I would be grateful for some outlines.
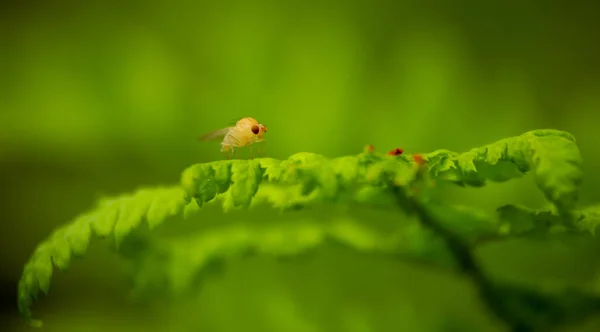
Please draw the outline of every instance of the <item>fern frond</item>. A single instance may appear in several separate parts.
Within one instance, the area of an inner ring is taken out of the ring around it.
[[[342,216],[330,220],[294,219],[267,225],[245,224],[235,224],[208,230],[182,238],[146,243],[148,251],[155,254],[144,256],[143,260],[138,261],[134,276],[135,294],[149,293],[156,296],[158,290],[166,296],[189,294],[191,289],[199,286],[198,282],[209,272],[212,266],[221,266],[230,259],[249,255],[257,255],[284,258],[308,254],[325,245],[338,244],[357,252],[383,255],[452,269],[456,264],[441,241],[414,220],[404,224],[392,231],[375,230],[349,216]]]
[[[547,331],[551,329],[580,322],[600,312],[600,298],[594,294],[587,294],[581,290],[571,288],[558,291],[540,291],[502,282],[497,282],[485,273],[476,260],[467,241],[458,236],[452,228],[448,227],[454,219],[470,219],[468,215],[461,216],[459,212],[450,214],[437,212],[448,210],[444,204],[437,202],[428,202],[420,198],[408,195],[405,189],[395,185],[392,190],[395,194],[399,205],[409,214],[416,214],[422,225],[439,236],[446,245],[457,263],[458,269],[474,283],[481,297],[494,314],[509,326],[511,331]]]
[[[536,130],[462,153],[441,150],[421,155],[425,165],[415,161],[414,156],[405,154],[394,156],[366,151],[358,155],[331,159],[312,153],[297,153],[285,160],[266,158],[250,160],[227,160],[193,165],[182,172],[180,187],[142,189],[135,193],[103,200],[92,210],[57,230],[36,248],[25,268],[19,284],[18,299],[19,310],[26,319],[35,324],[41,323],[32,319],[30,308],[39,291],[47,294],[54,267],[66,270],[73,258],[84,254],[93,237],[110,238],[119,251],[129,250],[120,247],[124,240],[130,246],[135,238],[128,236],[145,224],[151,230],[169,217],[181,212],[192,213],[206,204],[221,203],[224,210],[245,209],[264,203],[283,210],[303,208],[315,204],[352,204],[390,206],[410,202],[397,200],[389,189],[400,186],[406,194],[428,180],[445,181],[460,185],[483,186],[488,181],[504,182],[533,171],[537,186],[556,208],[561,221],[565,215],[575,216],[575,223],[582,228],[597,224],[597,213],[590,210],[583,219],[574,212],[578,187],[581,180],[580,155],[573,138],[569,133],[552,130]],[[307,222],[295,229],[288,224],[261,230],[274,237],[268,238],[257,230],[246,228],[225,229],[202,235],[190,250],[182,252],[182,243],[161,246],[145,237],[137,238],[141,243],[134,261],[142,266],[144,262],[169,262],[183,270],[167,278],[175,289],[186,284],[194,265],[201,271],[208,260],[221,259],[248,250],[277,255],[307,251],[329,240],[337,241],[360,251],[401,254],[426,261],[432,256],[443,256],[443,245],[436,244],[436,237],[419,228],[414,234],[404,228],[398,237],[386,238],[347,220],[335,227]],[[428,212],[446,228],[452,229],[455,240],[467,248],[482,237],[502,235],[502,218],[488,217],[474,210],[427,203]],[[504,208],[503,213],[512,213],[510,219],[523,221],[523,230],[517,230],[512,223],[510,233],[526,232],[526,221],[554,220],[555,214],[533,214],[523,210]],[[172,257],[194,260],[185,264],[173,263]],[[427,193],[420,191],[418,195],[424,203]],[[150,281],[138,280],[141,285]],[[410,239],[401,234],[412,234]]]
[[[568,212],[574,208],[577,200],[578,188],[582,180],[581,161],[580,153],[573,136],[566,132],[555,130],[534,130],[519,136],[501,140],[483,147],[473,149],[467,152],[460,154],[444,150],[435,151],[424,156],[428,163],[429,170],[435,178],[448,180],[461,185],[482,186],[488,181],[502,182],[515,178],[521,177],[529,171],[533,171],[538,188],[543,192],[546,198],[556,206],[559,212],[564,213]]]
[[[388,186],[390,176],[394,184],[407,185],[414,181],[418,172],[411,155],[391,156],[369,152],[354,156],[331,159],[315,154],[303,152],[293,155],[286,160],[264,159],[219,161],[191,166],[183,172],[181,182],[186,193],[186,200],[195,199],[200,206],[214,198],[218,194],[225,193],[228,197],[223,204],[226,209],[249,206],[262,181],[285,186],[299,186],[301,196],[313,195],[309,201],[333,201],[340,198],[340,192],[356,191],[366,188],[384,188]],[[492,144],[462,153],[440,150],[422,155],[430,178],[440,181],[448,181],[459,185],[482,186],[488,181],[501,182],[520,177],[531,171],[535,174],[536,184],[548,200],[554,204],[560,213],[567,213],[575,207],[578,189],[582,176],[580,166],[581,158],[573,137],[565,132],[553,130],[535,130],[516,137],[500,140]]]
[[[100,201],[95,208],[89,212],[78,217],[70,223],[55,230],[47,239],[37,246],[24,268],[18,287],[18,309],[22,316],[34,326],[41,326],[41,321],[32,318],[30,310],[33,300],[37,299],[39,292],[48,293],[54,268],[64,271],[69,267],[73,259],[84,255],[90,243],[94,237],[99,238],[111,237],[117,249],[123,238],[141,226],[144,220],[149,228],[153,228],[166,219],[180,212],[184,207],[183,192],[179,187],[167,187],[165,188],[142,189],[133,194],[120,196]]]
[[[588,232],[595,236],[595,229],[600,223],[600,205],[594,205],[581,209],[577,209],[572,212],[576,222],[572,225],[565,225],[562,221],[560,215],[550,210],[536,210],[521,206],[508,204],[497,209],[498,217],[501,223],[501,232],[512,235],[531,234],[563,233],[567,231],[576,232]]]
[[[253,197],[257,193],[259,185],[263,181],[288,187],[298,186],[301,195],[315,194],[314,200],[326,201],[335,200],[342,190],[361,187],[367,185],[381,186],[385,185],[381,177],[384,171],[393,171],[404,179],[408,183],[411,177],[411,162],[406,158],[396,158],[371,154],[362,154],[356,157],[347,157],[331,160],[319,155],[305,152],[293,155],[286,160],[277,160],[269,158],[250,160],[229,160],[193,165],[183,172],[181,182],[186,194],[187,202],[194,198],[199,206],[215,198],[216,194],[225,194],[224,206],[225,210],[242,207],[248,207]],[[229,175],[229,177],[217,177],[216,173]],[[214,190],[218,185],[220,190]]]
[[[575,214],[576,218],[576,227],[582,230],[589,231],[593,235],[595,235],[595,231],[598,225],[600,225],[600,205],[593,205],[582,209],[577,210]]]

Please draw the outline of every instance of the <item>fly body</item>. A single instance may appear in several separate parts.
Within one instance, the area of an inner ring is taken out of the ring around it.
[[[216,130],[199,137],[199,140],[204,141],[221,140],[221,151],[224,153],[230,153],[232,156],[236,148],[239,148],[252,145],[252,144],[264,141],[264,135],[267,130],[266,126],[260,123],[255,119],[250,117],[246,117],[237,121],[234,126]]]

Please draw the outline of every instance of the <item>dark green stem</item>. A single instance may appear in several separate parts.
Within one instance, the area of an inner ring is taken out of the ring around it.
[[[512,317],[505,307],[495,286],[485,275],[482,270],[476,262],[470,250],[469,245],[463,242],[459,237],[436,222],[424,206],[417,198],[407,195],[403,188],[396,186],[392,186],[392,190],[397,200],[397,202],[406,212],[416,214],[424,226],[430,229],[444,240],[449,250],[456,261],[461,272],[468,276],[474,283],[481,297],[486,303],[495,316],[502,320],[509,327],[510,331],[519,332],[531,331],[536,330],[526,322]]]

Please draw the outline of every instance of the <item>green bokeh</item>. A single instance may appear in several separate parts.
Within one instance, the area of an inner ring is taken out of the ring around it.
[[[585,183],[582,188],[582,205],[599,201],[600,155],[596,146],[597,125],[600,121],[600,37],[599,5],[589,2],[506,1],[489,5],[471,1],[262,1],[258,2],[142,1],[123,3],[116,1],[5,2],[0,9],[0,183],[2,202],[0,281],[7,306],[17,305],[12,292],[30,252],[50,231],[90,207],[97,197],[135,190],[138,186],[177,183],[181,171],[188,165],[222,158],[218,144],[196,142],[197,135],[228,125],[234,118],[253,116],[268,126],[267,155],[279,159],[304,150],[332,157],[358,153],[368,143],[383,151],[399,147],[410,153],[444,148],[460,151],[543,127],[569,131],[577,138],[584,160]],[[127,265],[98,242],[85,259],[76,263],[68,273],[56,274],[50,295],[34,307],[49,331],[195,331],[343,331],[464,331],[469,327],[479,331],[502,331],[478,300],[471,285],[461,277],[438,270],[382,258],[361,256],[336,248],[326,248],[315,258],[282,264],[263,257],[232,262],[224,274],[207,282],[200,297],[173,303],[128,301]],[[478,253],[489,270],[502,278],[549,287],[559,284],[595,285],[600,268],[593,259],[600,246],[593,243],[526,243],[516,242],[483,247]],[[478,189],[456,189],[448,194],[448,200],[490,208],[515,202],[537,208],[546,204],[529,177],[520,181]],[[12,307],[2,313],[9,331],[27,331]],[[227,216],[216,210],[201,213],[197,220],[228,222]],[[281,219],[277,212],[261,211],[250,218]]]

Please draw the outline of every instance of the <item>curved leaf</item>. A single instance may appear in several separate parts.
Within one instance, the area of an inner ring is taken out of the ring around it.
[[[581,159],[579,150],[572,135],[563,131],[553,130],[534,130],[519,136],[500,140],[492,144],[460,154],[445,150],[439,150],[423,156],[428,163],[428,168],[434,178],[449,180],[460,185],[483,186],[487,180],[501,182],[520,177],[530,171],[534,171],[536,184],[548,200],[554,204],[561,213],[567,213],[575,208],[579,186],[582,180]]]
[[[136,294],[146,293],[156,295],[158,289],[164,295],[176,295],[195,294],[189,290],[199,286],[198,282],[203,279],[215,264],[220,266],[229,259],[250,254],[280,257],[292,257],[307,254],[324,245],[335,243],[358,252],[378,254],[433,264],[441,267],[452,268],[455,263],[443,244],[430,232],[414,221],[402,225],[391,231],[376,230],[361,223],[348,216],[343,216],[327,221],[318,221],[310,219],[292,220],[265,225],[247,224],[236,224],[214,228],[187,237],[155,242],[149,251],[162,254],[144,257],[134,275]],[[162,269],[155,268],[162,265]]]
[[[41,321],[33,319],[30,308],[33,300],[37,298],[39,292],[48,293],[54,267],[63,270],[68,268],[73,258],[84,255],[93,237],[112,237],[117,247],[124,237],[138,228],[144,220],[151,221],[153,226],[180,211],[184,207],[183,192],[179,187],[143,189],[132,195],[123,195],[115,198],[102,200],[92,211],[77,218],[71,223],[57,229],[45,241],[38,245],[24,268],[22,276],[18,286],[18,308],[23,317],[35,326],[41,326]]]
[[[148,238],[131,236],[134,231],[145,225],[151,230],[171,215],[193,212],[206,204],[221,203],[224,210],[245,209],[263,203],[282,209],[296,209],[320,203],[347,205],[354,204],[389,206],[398,204],[388,189],[401,185],[405,192],[420,196],[421,201],[426,202],[429,180],[446,181],[460,185],[483,186],[488,181],[507,181],[533,171],[537,186],[557,209],[559,217],[550,212],[534,214],[518,208],[504,207],[497,217],[488,217],[473,210],[434,204],[428,206],[431,214],[454,232],[467,249],[480,238],[522,234],[531,228],[526,222],[545,223],[571,215],[579,229],[593,230],[598,219],[592,210],[585,212],[585,218],[575,210],[578,187],[581,181],[580,156],[573,137],[569,133],[553,130],[536,130],[462,153],[440,150],[421,155],[426,167],[415,161],[414,156],[406,154],[394,156],[375,153],[368,150],[358,155],[329,159],[317,154],[304,152],[295,154],[284,160],[268,158],[249,160],[230,160],[192,165],[182,172],[180,187],[143,189],[131,194],[104,199],[90,212],[82,215],[69,224],[61,227],[37,247],[24,269],[18,291],[19,312],[32,323],[41,323],[32,319],[30,308],[39,291],[48,292],[54,267],[65,270],[74,257],[83,256],[93,237],[110,238],[121,252],[129,251],[139,271],[148,271],[143,262],[152,262],[154,270],[166,264],[179,272],[168,277],[174,290],[187,284],[195,266],[200,270],[210,262],[247,251],[278,255],[284,254],[295,255],[332,240],[360,251],[399,254],[439,265],[441,261],[434,259],[448,254],[437,237],[418,227],[402,228],[399,234],[376,234],[368,227],[345,220],[327,225],[307,221],[295,228],[286,223],[260,231],[248,228],[223,229],[199,236],[190,248],[181,242],[163,247]],[[139,285],[153,284],[148,274],[138,273]],[[193,260],[183,265],[179,260]]]

